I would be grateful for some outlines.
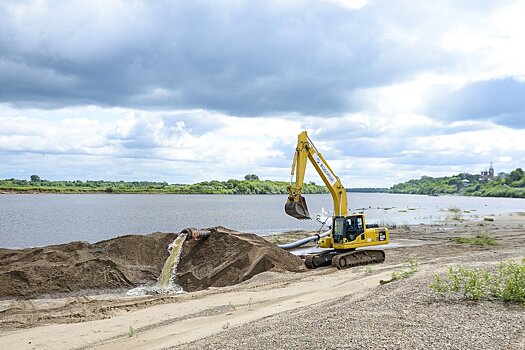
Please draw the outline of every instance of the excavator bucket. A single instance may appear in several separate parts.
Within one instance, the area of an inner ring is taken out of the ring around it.
[[[285,212],[289,215],[293,217],[301,220],[306,219],[311,219],[310,217],[305,198],[302,196],[300,196],[298,202],[295,202],[290,200],[289,199],[285,205]]]

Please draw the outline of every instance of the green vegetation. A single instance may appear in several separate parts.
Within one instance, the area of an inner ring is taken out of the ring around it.
[[[487,270],[471,269],[460,265],[456,268],[450,267],[446,276],[438,275],[434,275],[434,281],[428,286],[437,292],[448,295],[459,294],[470,300],[478,301],[483,298],[496,298],[507,302],[518,303],[525,305],[525,257],[520,263],[510,260],[499,263],[495,271],[491,272]]]
[[[462,220],[462,211],[459,207],[453,206],[451,207],[449,207],[448,210],[450,213],[451,214],[447,217],[451,220],[460,221]]]
[[[482,178],[478,175],[463,173],[449,177],[432,178],[434,177],[424,176],[417,180],[412,180],[392,186],[387,192],[392,193],[421,194],[431,195],[446,194],[456,194],[470,196],[497,197],[504,197],[525,198],[525,172],[521,168],[517,168],[504,177],[496,177],[493,181],[486,178]]]
[[[238,180],[232,179],[225,181],[206,181],[193,184],[169,184],[166,182],[160,182],[138,181],[128,182],[120,181],[116,182],[100,180],[94,181],[51,181],[42,179],[37,175],[32,175],[29,181],[27,180],[10,179],[0,180],[0,191],[5,191],[21,193],[33,192],[56,193],[154,193],[177,194],[286,194],[288,183],[281,181],[260,180],[257,175],[251,174],[245,176],[245,180]],[[324,186],[317,185],[312,182],[303,184],[303,194],[324,193],[328,193],[328,189]]]
[[[236,305],[235,305],[230,301],[228,305],[228,306],[230,310],[231,311],[235,311],[236,309]]]
[[[130,325],[128,332],[128,337],[130,338],[135,336],[136,334],[136,330],[131,326]]]
[[[419,270],[420,265],[417,259],[413,258],[411,258],[408,262],[407,266],[402,270],[397,270],[392,273],[391,278],[390,280],[380,280],[380,284],[382,285],[387,283],[401,279],[407,278],[411,276]]]
[[[474,237],[459,237],[453,238],[454,241],[461,244],[469,244],[483,246],[493,245],[497,245],[498,243],[495,239],[487,234],[479,234]]]

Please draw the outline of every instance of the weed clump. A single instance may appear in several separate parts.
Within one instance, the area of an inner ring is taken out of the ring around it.
[[[472,237],[459,237],[453,238],[454,241],[461,244],[469,244],[483,246],[489,246],[487,245],[493,246],[498,244],[498,243],[494,238],[487,234],[477,234],[476,236]]]
[[[449,266],[447,276],[435,275],[434,280],[428,287],[439,293],[449,295],[459,294],[469,300],[478,301],[484,298],[493,298],[513,303],[518,303],[525,306],[525,258],[520,262],[510,260],[499,263],[494,272],[483,270],[468,268],[460,265],[455,268]]]
[[[130,325],[128,332],[128,337],[131,338],[135,336],[136,334],[136,330],[131,326]]]
[[[411,258],[408,262],[406,269],[402,270],[397,270],[392,273],[391,278],[390,280],[380,280],[380,284],[382,285],[387,283],[401,279],[407,278],[411,276],[419,270],[420,265],[417,259],[413,258]]]
[[[453,207],[449,207],[448,210],[450,214],[448,217],[451,220],[458,221],[462,221],[462,211],[459,207],[455,206],[451,206]]]

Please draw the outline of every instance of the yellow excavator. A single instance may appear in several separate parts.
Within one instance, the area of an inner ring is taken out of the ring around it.
[[[291,171],[291,181],[288,187],[288,197],[285,207],[285,212],[292,217],[299,219],[311,219],[302,191],[307,162],[309,159],[329,190],[333,199],[334,211],[330,234],[319,239],[318,244],[319,248],[328,248],[319,253],[307,254],[305,260],[305,265],[311,269],[321,266],[331,265],[339,269],[343,269],[355,266],[383,262],[385,258],[383,250],[369,249],[356,249],[366,247],[389,244],[389,233],[387,228],[381,228],[376,225],[367,225],[364,214],[360,213],[347,214],[347,196],[346,189],[309,138],[305,130],[298,135],[298,140]]]

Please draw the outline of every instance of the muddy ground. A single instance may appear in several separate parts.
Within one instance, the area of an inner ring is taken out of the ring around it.
[[[95,348],[106,349],[128,348],[161,349],[183,344],[184,349],[219,348],[337,348],[459,349],[475,347],[481,349],[521,349],[525,342],[525,313],[522,307],[489,300],[475,304],[461,299],[447,300],[431,291],[427,285],[435,273],[443,273],[448,265],[488,266],[506,259],[519,259],[525,256],[525,215],[497,216],[493,222],[447,222],[437,225],[423,225],[399,228],[391,231],[391,241],[396,242],[406,239],[418,240],[422,245],[386,249],[386,263],[340,271],[330,268],[296,273],[277,268],[257,274],[241,283],[172,296],[125,297],[121,292],[92,296],[76,296],[23,300],[5,300],[0,302],[0,341],[14,348],[43,349]],[[417,258],[422,268],[411,278],[381,286],[378,280],[389,278],[392,272],[401,269],[410,258]],[[452,238],[488,234],[497,240],[496,246],[479,246],[457,243]],[[319,332],[319,327],[332,330],[326,336]],[[267,237],[268,242],[287,239],[282,237]],[[292,237],[297,238],[306,233],[294,232]],[[331,310],[327,316],[324,310]]]

